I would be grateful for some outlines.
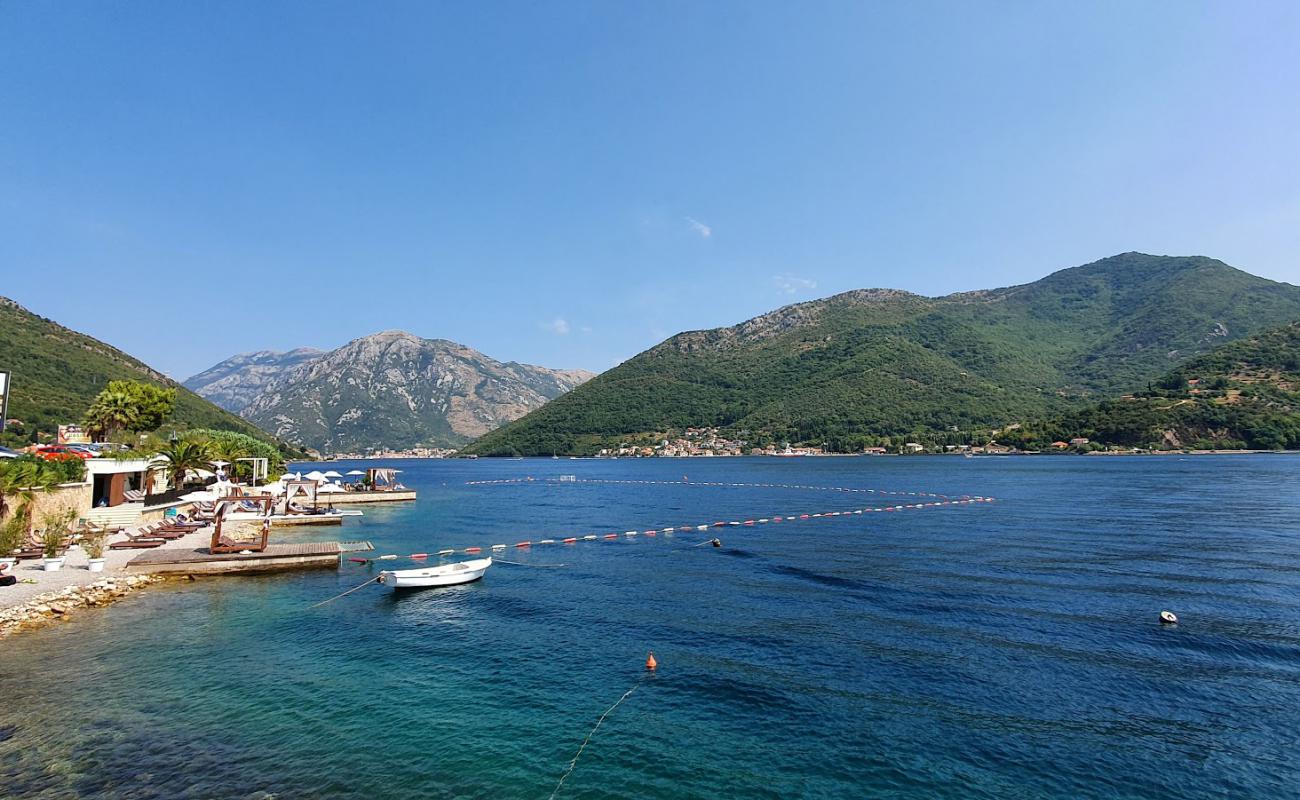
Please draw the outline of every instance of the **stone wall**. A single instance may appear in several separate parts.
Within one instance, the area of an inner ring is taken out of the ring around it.
[[[92,484],[88,483],[62,484],[52,492],[36,492],[32,518],[34,527],[40,529],[43,515],[58,512],[64,509],[73,509],[78,513],[73,522],[79,517],[83,517],[92,509]],[[6,506],[12,505],[13,499],[7,498]],[[0,521],[0,525],[9,517],[7,513]]]

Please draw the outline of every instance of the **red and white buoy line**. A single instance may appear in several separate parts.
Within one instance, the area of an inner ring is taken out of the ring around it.
[[[641,536],[652,537],[708,531],[718,528],[731,528],[778,524],[800,523],[837,518],[866,516],[875,513],[884,513],[994,502],[994,498],[979,496],[953,497],[915,503],[880,506],[838,511],[799,513],[656,528],[647,530],[632,530],[608,533],[593,533],[555,538],[527,539],[518,542],[444,549],[423,553],[401,554],[388,554],[366,558],[352,557],[349,561],[360,563],[387,560],[406,559],[421,560],[459,555],[477,555],[486,552],[499,553],[510,550],[557,545],[566,546],[589,542],[606,542],[631,539]],[[934,498],[940,496],[910,493]]]
[[[772,483],[757,483],[702,481],[591,479],[563,478],[541,478],[526,477],[505,479],[466,481],[466,486],[488,486],[530,484],[592,484],[615,485],[658,485],[735,488],[758,488],[804,490],[850,493],[862,493],[885,496],[923,497],[941,499],[953,499],[948,495],[926,492],[898,491],[864,488]]]

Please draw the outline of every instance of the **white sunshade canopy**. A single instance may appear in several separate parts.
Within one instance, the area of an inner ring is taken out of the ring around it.
[[[317,493],[338,493],[347,491],[338,485],[331,483],[326,483],[317,489]]]
[[[307,479],[317,481],[325,481],[326,475],[318,470],[314,470],[303,476]]]
[[[331,478],[340,478],[344,476],[340,473],[334,470],[330,470],[323,473],[324,477]]]
[[[367,473],[361,470],[355,470],[355,469],[346,473],[347,476],[363,476]]]

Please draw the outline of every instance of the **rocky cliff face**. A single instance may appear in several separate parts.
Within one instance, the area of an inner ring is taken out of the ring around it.
[[[323,355],[324,351],[314,348],[299,348],[287,352],[261,351],[233,356],[204,371],[185,380],[183,385],[218,405],[232,412],[239,413],[288,371],[304,362]]]
[[[249,384],[262,380],[262,388],[240,410],[241,415],[268,431],[279,431],[287,440],[326,452],[419,446],[458,446],[525,414],[593,377],[582,370],[556,370],[512,362],[503,363],[453,341],[423,339],[405,332],[387,331],[355,340],[331,352],[306,358],[288,368],[270,368],[268,360],[249,356],[246,367],[226,375],[226,391],[231,392],[237,375],[250,373]]]

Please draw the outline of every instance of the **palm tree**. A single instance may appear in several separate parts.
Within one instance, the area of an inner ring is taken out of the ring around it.
[[[207,469],[210,465],[210,457],[206,443],[181,439],[171,442],[155,456],[156,462],[153,469],[166,469],[174,488],[180,489],[183,485],[185,474],[192,470]]]
[[[136,422],[138,412],[137,405],[130,395],[110,385],[97,396],[87,411],[85,421],[87,429],[98,439],[106,439],[117,431],[132,429]]]
[[[38,461],[22,459],[9,462],[0,473],[0,518],[4,517],[6,511],[11,512],[0,533],[0,553],[8,553],[20,548],[31,537],[34,503],[36,492],[52,492],[59,482],[58,474]]]
[[[237,459],[248,455],[246,448],[236,440],[230,439],[214,439],[207,442],[208,452],[212,459],[229,462],[227,469],[232,481],[236,476]]]

